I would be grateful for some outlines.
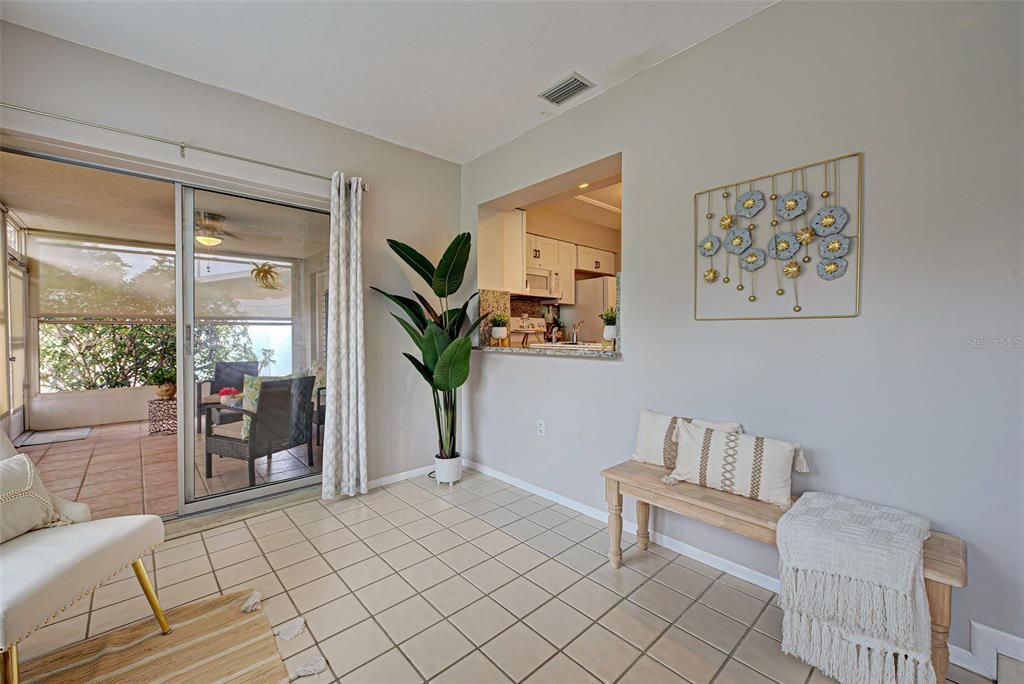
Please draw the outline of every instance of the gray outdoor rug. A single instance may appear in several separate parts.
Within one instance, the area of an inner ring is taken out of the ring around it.
[[[63,442],[79,440],[87,438],[91,431],[91,427],[73,428],[32,432],[28,437],[17,440],[17,446],[31,446]]]

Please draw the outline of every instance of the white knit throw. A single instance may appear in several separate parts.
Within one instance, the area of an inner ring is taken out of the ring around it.
[[[930,619],[923,577],[923,543],[930,533],[930,523],[920,516],[896,509],[820,492],[805,493],[779,521],[776,537],[781,559],[781,585],[780,605],[784,612],[782,649],[844,684],[935,684],[936,678],[931,662]]]

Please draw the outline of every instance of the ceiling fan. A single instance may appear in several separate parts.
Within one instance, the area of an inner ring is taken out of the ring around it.
[[[203,246],[210,247],[216,246],[222,243],[225,237],[238,238],[233,234],[223,229],[226,216],[212,212],[197,210],[195,214],[195,229],[194,233],[195,241]]]

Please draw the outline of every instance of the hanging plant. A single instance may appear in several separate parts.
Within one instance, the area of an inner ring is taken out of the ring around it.
[[[259,263],[251,262],[254,267],[250,272],[251,276],[260,289],[278,290],[282,289],[280,284],[278,271],[276,266],[268,262]]]

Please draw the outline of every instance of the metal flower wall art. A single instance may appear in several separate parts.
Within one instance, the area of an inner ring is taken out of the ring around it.
[[[862,227],[860,207],[862,155],[855,153],[704,191],[695,195],[695,213],[704,215],[703,225],[695,215],[696,247],[695,258],[704,265],[695,268],[695,315],[699,320],[719,318],[787,318],[855,316],[859,314],[860,234]],[[746,301],[741,310],[717,293],[723,285],[740,293]],[[759,278],[775,285],[773,297],[759,299]],[[727,309],[728,315],[703,315],[702,301],[709,308]],[[805,311],[800,298],[800,282],[806,284],[809,310]],[[846,199],[854,205],[854,212],[842,204],[841,180],[847,189]],[[721,214],[715,216],[713,196],[717,194],[722,197]],[[852,279],[849,287],[838,284]]]
[[[282,289],[279,279],[278,267],[268,262],[259,263],[251,262],[253,267],[249,273],[259,289],[278,290]]]

